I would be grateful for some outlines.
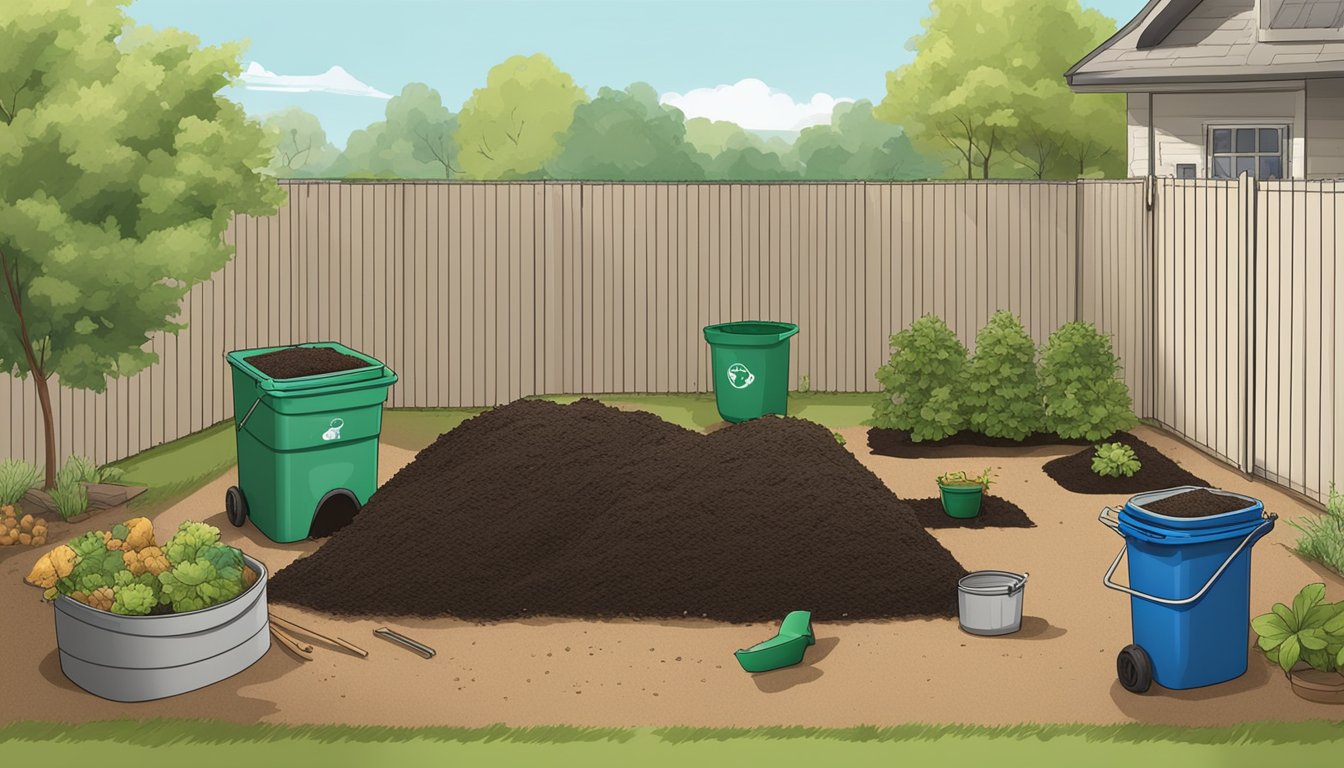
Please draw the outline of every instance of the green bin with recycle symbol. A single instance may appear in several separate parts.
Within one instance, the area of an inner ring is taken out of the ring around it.
[[[786,415],[788,397],[790,338],[799,332],[798,325],[791,323],[764,321],[744,321],[711,325],[704,328],[703,333],[711,349],[711,361],[717,409],[724,421],[737,423],[761,417],[766,414]]]

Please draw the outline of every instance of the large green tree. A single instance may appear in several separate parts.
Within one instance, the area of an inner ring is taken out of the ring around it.
[[[862,100],[838,104],[833,111],[831,124],[805,128],[793,145],[793,150],[802,168],[804,178],[818,180],[879,180],[922,179],[938,175],[942,166],[925,158],[915,150],[901,127],[874,118],[872,102]]]
[[[298,107],[290,108],[264,116],[261,122],[275,147],[268,171],[279,178],[316,177],[329,167],[338,154],[338,150],[330,143],[318,117]]]
[[[563,139],[561,152],[546,168],[552,178],[648,181],[669,180],[696,180],[705,177],[698,154],[685,138],[686,131],[682,113],[677,109],[659,104],[657,92],[646,83],[634,83],[624,90],[602,88],[594,100],[576,107],[572,124]]]
[[[887,75],[887,95],[876,111],[878,118],[905,125],[921,148],[949,152],[966,178],[1006,175],[1044,176],[1070,168],[1062,157],[1082,158],[1084,170],[1117,151],[1114,129],[1075,117],[1094,109],[1086,100],[1124,98],[1115,96],[1076,95],[1068,91],[1061,73],[1115,31],[1115,22],[1094,9],[1083,10],[1077,0],[938,0],[923,23],[925,32],[914,40],[915,61]]]
[[[514,56],[490,69],[484,88],[477,88],[462,107],[454,139],[461,152],[463,172],[470,178],[483,179],[527,178],[537,176],[560,149],[560,139],[569,129],[577,107],[588,100],[569,74],[560,70],[542,53],[528,57]]]
[[[232,253],[221,237],[234,212],[268,216],[283,200],[283,192],[263,171],[272,153],[260,124],[247,119],[239,106],[218,94],[239,75],[238,46],[201,47],[196,37],[176,30],[155,31],[131,23],[123,10],[126,0],[30,0],[8,6],[0,19],[0,274],[3,278],[3,301],[0,305],[0,371],[33,380],[44,423],[46,487],[54,486],[56,463],[51,378],[65,386],[103,391],[108,377],[130,375],[156,362],[156,354],[145,349],[151,333],[184,328],[175,318],[186,291],[226,264]]]
[[[428,178],[449,179],[461,174],[458,147],[453,137],[457,127],[457,117],[444,106],[439,93],[423,83],[408,83],[400,94],[390,99],[385,110],[385,119],[353,132],[347,141],[346,148],[332,164],[329,174],[342,177],[407,178]]]

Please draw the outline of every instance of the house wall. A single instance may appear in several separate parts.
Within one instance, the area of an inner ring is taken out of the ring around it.
[[[1309,111],[1304,90],[1284,91],[1254,91],[1154,93],[1153,99],[1156,157],[1156,176],[1175,176],[1177,163],[1194,163],[1198,177],[1207,177],[1205,139],[1209,126],[1233,124],[1281,124],[1289,126],[1291,139],[1289,166],[1292,178],[1304,178],[1307,147],[1306,115]],[[1148,93],[1130,93],[1128,98],[1130,176],[1143,176],[1148,174]],[[1344,150],[1344,108],[1330,125],[1340,137],[1340,149]],[[1344,170],[1344,151],[1337,154]]]
[[[1315,79],[1306,82],[1306,118],[1308,145],[1306,177],[1310,179],[1329,179],[1344,178],[1344,79]]]

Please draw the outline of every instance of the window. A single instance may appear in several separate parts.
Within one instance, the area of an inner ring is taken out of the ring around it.
[[[1300,41],[1324,41],[1344,39],[1344,0],[1258,0],[1258,40],[1265,42]]]
[[[1176,165],[1176,178],[1181,179],[1197,179],[1196,166],[1194,163],[1183,163]]]
[[[1286,126],[1215,126],[1209,128],[1208,136],[1209,176],[1213,178],[1233,179],[1245,172],[1258,179],[1283,179],[1288,158],[1288,130]]]

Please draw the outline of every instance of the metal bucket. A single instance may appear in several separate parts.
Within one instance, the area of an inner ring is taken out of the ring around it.
[[[237,598],[199,611],[155,616],[124,616],[98,610],[62,595],[55,601],[55,623],[61,670],[66,677],[84,690],[106,699],[128,702],[164,698],[201,688],[241,672],[262,657],[270,647],[266,585],[268,572],[262,563],[244,555],[244,560],[258,575],[257,581]]]
[[[968,633],[988,636],[1010,634],[1018,631],[1021,625],[1024,590],[1029,574],[990,570],[972,572],[958,581],[959,619],[961,628]]]

